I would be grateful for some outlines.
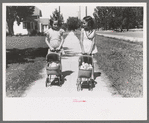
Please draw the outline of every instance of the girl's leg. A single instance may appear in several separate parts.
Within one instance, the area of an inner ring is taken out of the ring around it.
[[[60,67],[62,73],[62,61],[61,63],[62,52],[60,50],[59,54],[60,58]]]
[[[94,81],[94,64],[93,57],[93,53],[92,56],[92,62],[93,66],[92,73],[92,78]]]
[[[92,74],[92,78],[94,81],[94,66],[93,64]]]

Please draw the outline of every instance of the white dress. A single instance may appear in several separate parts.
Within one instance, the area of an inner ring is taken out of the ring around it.
[[[58,48],[61,42],[61,36],[63,32],[63,30],[61,29],[57,31],[58,30],[54,30],[51,28],[45,32],[47,35],[47,39],[50,44],[53,48]]]
[[[58,30],[54,30],[51,28],[46,31],[45,32],[47,36],[47,39],[50,44],[53,48],[58,48],[61,43],[61,36],[63,35],[64,31],[65,30],[61,29],[57,31]],[[65,54],[63,48],[61,50],[63,54]],[[48,51],[49,54],[51,52],[49,48]]]
[[[89,52],[92,45],[92,43],[93,38],[94,38],[95,38],[95,30],[93,30],[93,32],[89,35],[87,37],[87,34],[84,29],[82,29],[83,33],[83,44],[85,52]],[[92,54],[94,54],[98,52],[97,49],[96,45],[94,44],[92,52]],[[91,37],[89,36],[94,37],[92,38],[89,38]]]

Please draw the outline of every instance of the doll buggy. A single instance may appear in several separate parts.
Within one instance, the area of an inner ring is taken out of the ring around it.
[[[57,77],[53,80],[56,80],[57,78],[58,84],[60,87],[62,84],[63,79],[62,74],[61,58],[61,53],[60,55],[59,51],[55,51],[57,50],[53,51],[48,54],[47,53],[46,60],[47,61],[46,68],[47,75],[46,82],[46,88],[49,84],[51,86],[53,81],[52,80],[52,75],[54,75]]]
[[[93,60],[92,56],[85,54],[84,54],[80,56],[79,59],[79,67],[78,65],[79,69],[78,72],[77,85],[76,83],[77,87],[77,91],[79,91],[83,89],[82,86],[84,82],[86,82],[89,88],[87,89],[92,90],[93,90],[93,82],[91,78],[93,73]]]

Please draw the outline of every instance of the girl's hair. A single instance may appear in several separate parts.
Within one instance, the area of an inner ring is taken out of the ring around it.
[[[56,21],[58,21],[58,26],[61,27],[62,23],[59,19],[55,17],[56,18],[51,18],[50,21],[50,27],[54,26],[53,25],[53,22]]]
[[[94,29],[94,21],[92,17],[91,16],[87,16],[82,19],[84,20],[88,23],[88,27],[91,29]]]

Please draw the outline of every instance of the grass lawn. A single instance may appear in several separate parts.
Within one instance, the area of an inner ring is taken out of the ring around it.
[[[32,36],[30,37],[26,36],[23,36],[19,37],[7,37],[6,40],[6,96],[9,97],[21,97],[26,89],[30,86],[31,83],[37,80],[42,77],[40,74],[40,73],[46,64],[46,59],[45,59],[47,52],[48,48],[44,40],[46,38],[43,36]],[[64,34],[64,39],[67,35],[68,34]]]
[[[96,44],[98,48],[98,52],[95,56],[98,62],[99,68],[107,75],[111,82],[110,85],[114,88],[122,95],[125,97],[142,97],[143,95],[143,44],[141,43],[133,43],[125,41],[114,39],[104,37],[100,36],[96,36]],[[25,36],[23,37],[7,37],[6,46],[6,66],[6,96],[11,97],[20,97],[31,83],[37,80],[42,77],[40,74],[41,71],[44,67],[46,63],[45,58],[48,48],[44,41],[45,36],[29,37]],[[77,30],[75,33],[78,38],[80,38],[80,34]],[[64,38],[68,35],[66,34],[65,33]]]
[[[143,95],[143,44],[141,43],[134,43],[126,41],[116,39],[108,38],[101,36],[96,35],[96,43],[98,50],[98,52],[95,57],[97,60],[99,67],[108,77],[111,82],[110,85],[114,88],[124,97],[142,97]],[[77,32],[75,33],[78,38],[80,38],[80,34]]]
[[[36,58],[32,60],[32,62],[21,63],[17,63],[9,64],[9,66],[6,70],[6,96],[9,97],[21,97],[24,92],[31,83],[43,77],[40,74],[41,70],[44,68],[45,64],[46,63],[44,58],[42,57],[38,57],[40,58]]]
[[[143,95],[143,44],[141,43],[133,43],[127,42],[120,40],[108,38],[98,36],[96,37],[97,41],[96,44],[98,48],[98,53],[96,57],[99,65],[99,68],[103,70],[109,78],[111,81],[111,86],[115,88],[119,93],[125,97],[142,97]]]

